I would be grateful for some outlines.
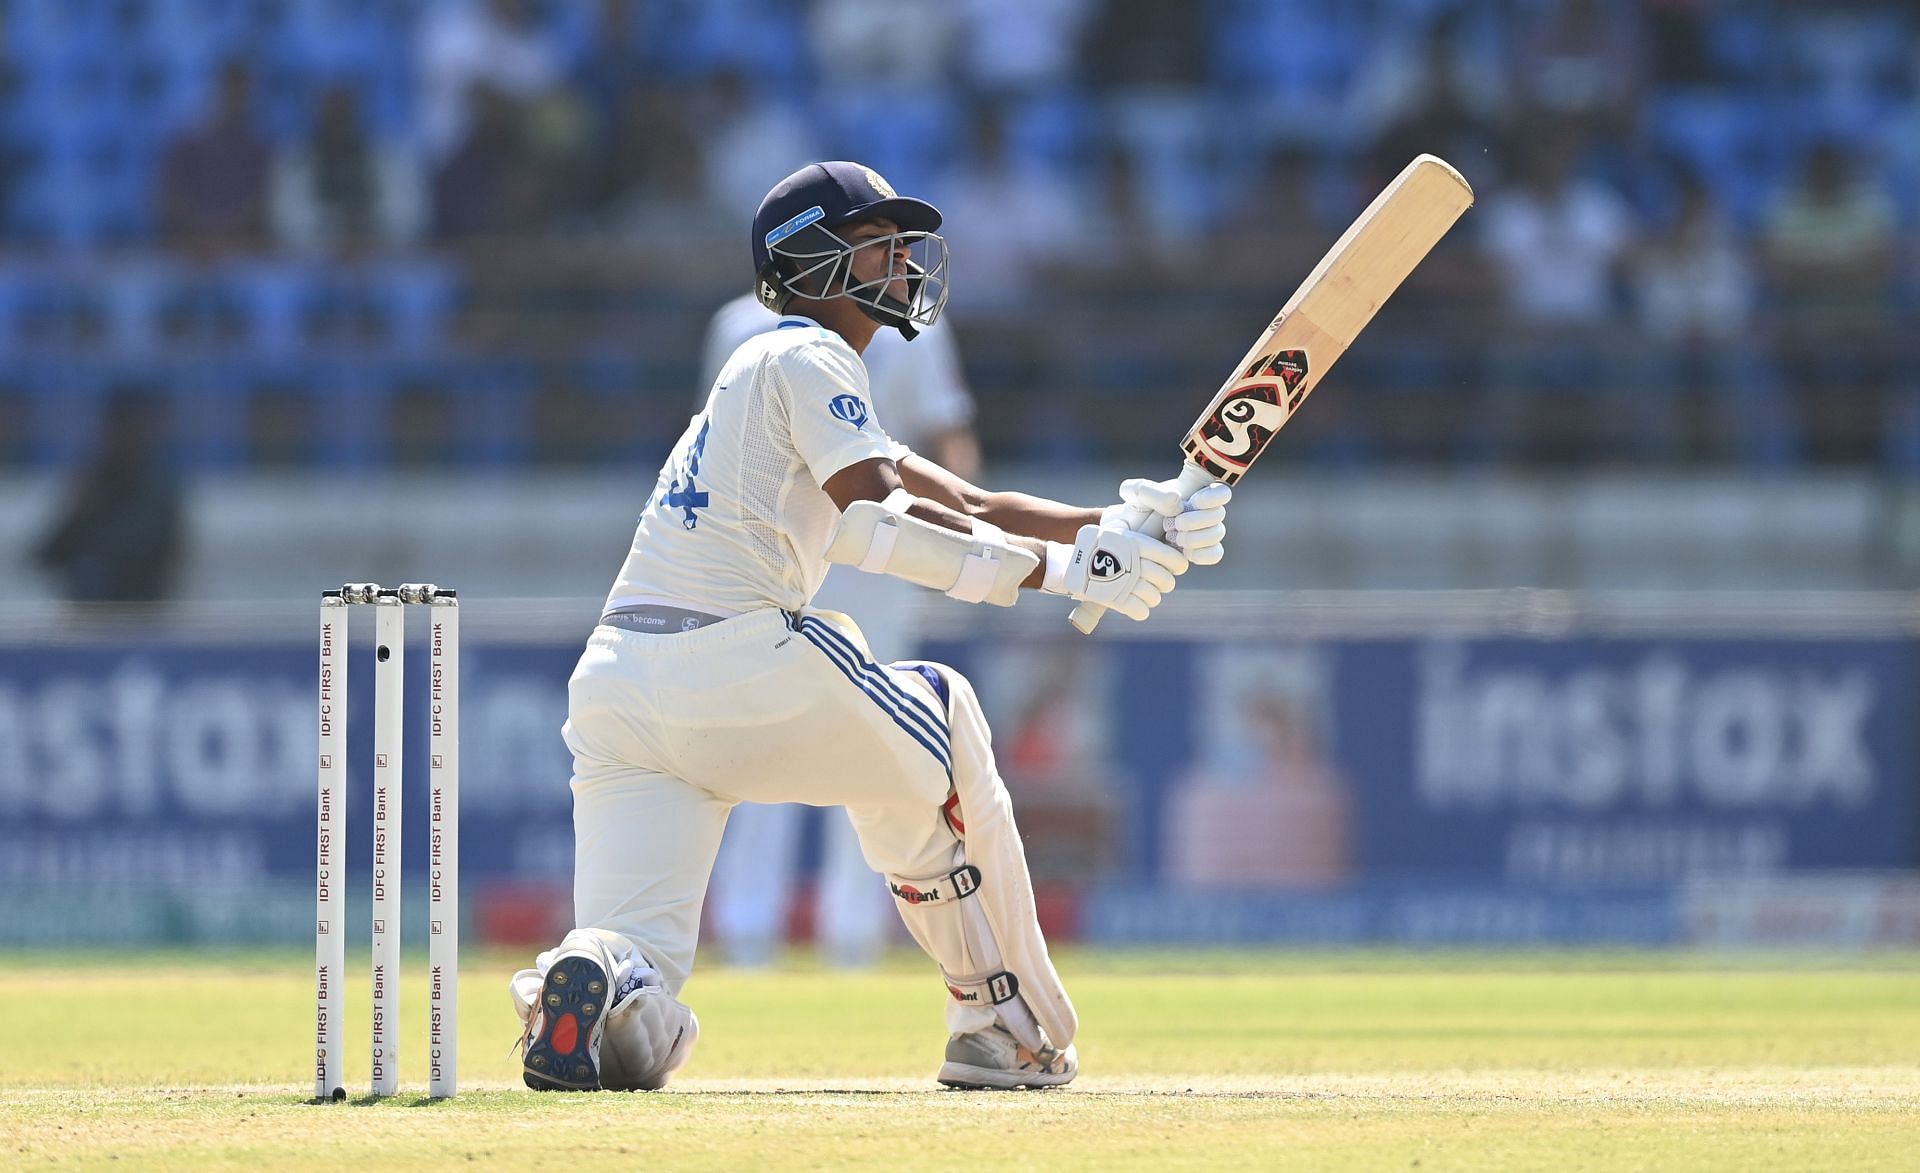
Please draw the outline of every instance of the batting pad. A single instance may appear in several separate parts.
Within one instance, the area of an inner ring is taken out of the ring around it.
[[[887,876],[909,932],[940,967],[956,1004],[990,1011],[1023,1044],[1038,1054],[1070,1045],[1077,1031],[1077,1014],[1053,966],[1038,923],[1030,876],[1006,787],[994,767],[987,725],[972,687],[956,673],[942,671],[947,687],[954,795],[945,812],[956,841],[950,870],[933,876]]]

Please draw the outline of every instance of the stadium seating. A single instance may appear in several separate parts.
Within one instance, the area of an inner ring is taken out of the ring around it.
[[[579,312],[560,334],[589,340],[576,358],[531,353],[524,330],[504,342],[465,328],[473,276],[461,252],[428,244],[399,256],[205,259],[176,255],[158,220],[164,146],[205,116],[220,68],[237,58],[253,66],[259,132],[277,149],[303,141],[325,89],[349,86],[375,143],[408,143],[419,126],[418,31],[437,0],[12,0],[4,56],[13,81],[1,108],[0,402],[32,432],[0,446],[0,462],[67,460],[84,414],[48,406],[136,371],[188,419],[265,420],[261,427],[210,425],[184,454],[217,467],[259,459],[353,464],[403,458],[493,464],[546,458],[552,442],[527,439],[542,402],[591,401],[611,385],[678,404],[711,286],[667,265],[636,260],[625,292],[593,285],[551,299]],[[1508,60],[1519,18],[1491,0],[1417,0],[1333,6],[1296,0],[1219,0],[1195,9],[1207,26],[1208,78],[1192,93],[1137,94],[1103,89],[1096,61],[1041,88],[1006,97],[1008,154],[1022,170],[1054,169],[1082,190],[1098,191],[1103,158],[1117,146],[1130,150],[1157,230],[1198,251],[1276,143],[1312,153],[1316,211],[1343,223],[1372,163],[1350,120],[1352,99],[1382,47],[1414,45],[1448,12],[1487,61]],[[1886,175],[1908,232],[1920,221],[1920,160],[1911,17],[1896,8],[1723,5],[1702,13],[1710,86],[1647,90],[1632,141],[1600,142],[1590,162],[1654,223],[1671,213],[1672,165],[1699,173],[1749,235],[1814,139],[1834,140]],[[811,54],[807,7],[765,0],[662,0],[640,5],[626,44],[701,140],[702,84],[720,70],[741,71],[761,98],[800,109],[835,151],[864,157],[904,186],[922,187],[965,165],[971,88],[959,73],[882,86],[847,84]],[[1149,391],[1213,365],[1208,336],[1132,312],[1133,289],[1077,289],[1094,335],[1074,353],[1027,361],[1047,349],[1021,339],[974,364],[983,402],[1016,402],[1028,378]],[[1406,398],[1475,370],[1489,358],[1452,335],[1358,362],[1350,376]],[[1919,414],[1894,392],[1878,438],[1839,453],[1920,475]],[[576,64],[605,45],[596,4],[556,3],[538,7],[561,61]],[[1345,459],[1450,459],[1443,444],[1409,451],[1402,436],[1352,434],[1336,446]],[[305,438],[293,422],[338,377],[352,423]],[[460,403],[457,436],[442,446],[413,443],[393,422],[432,416],[450,395]],[[595,349],[606,320],[641,306],[648,317],[608,356]],[[536,232],[598,231],[597,211],[574,210]],[[1777,428],[1760,447],[1790,461],[1807,448]],[[1486,181],[1504,182],[1513,160],[1471,160]],[[582,451],[625,460],[632,451],[580,438]],[[1005,437],[1017,458],[1024,430],[1009,423]]]

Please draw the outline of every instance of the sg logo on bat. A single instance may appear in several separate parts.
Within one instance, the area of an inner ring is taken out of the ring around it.
[[[1256,358],[1210,416],[1195,431],[1188,441],[1188,457],[1230,485],[1239,479],[1304,398],[1310,366],[1306,350],[1294,348]]]

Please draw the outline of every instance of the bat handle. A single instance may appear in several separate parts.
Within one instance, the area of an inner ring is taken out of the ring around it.
[[[1214,482],[1216,477],[1188,460],[1173,485],[1183,500],[1198,490]],[[1089,602],[1082,602],[1073,609],[1069,617],[1073,626],[1083,634],[1092,634],[1108,608]],[[1140,508],[1128,508],[1122,516],[1129,528],[1158,537],[1159,515],[1148,509]]]

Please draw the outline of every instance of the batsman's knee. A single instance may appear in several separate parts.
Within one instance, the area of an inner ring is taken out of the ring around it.
[[[963,687],[967,684],[964,678],[948,666],[921,660],[901,660],[893,663],[891,667],[914,674],[908,679],[916,679],[932,692],[946,712],[951,713],[951,697],[954,680],[958,680]]]

